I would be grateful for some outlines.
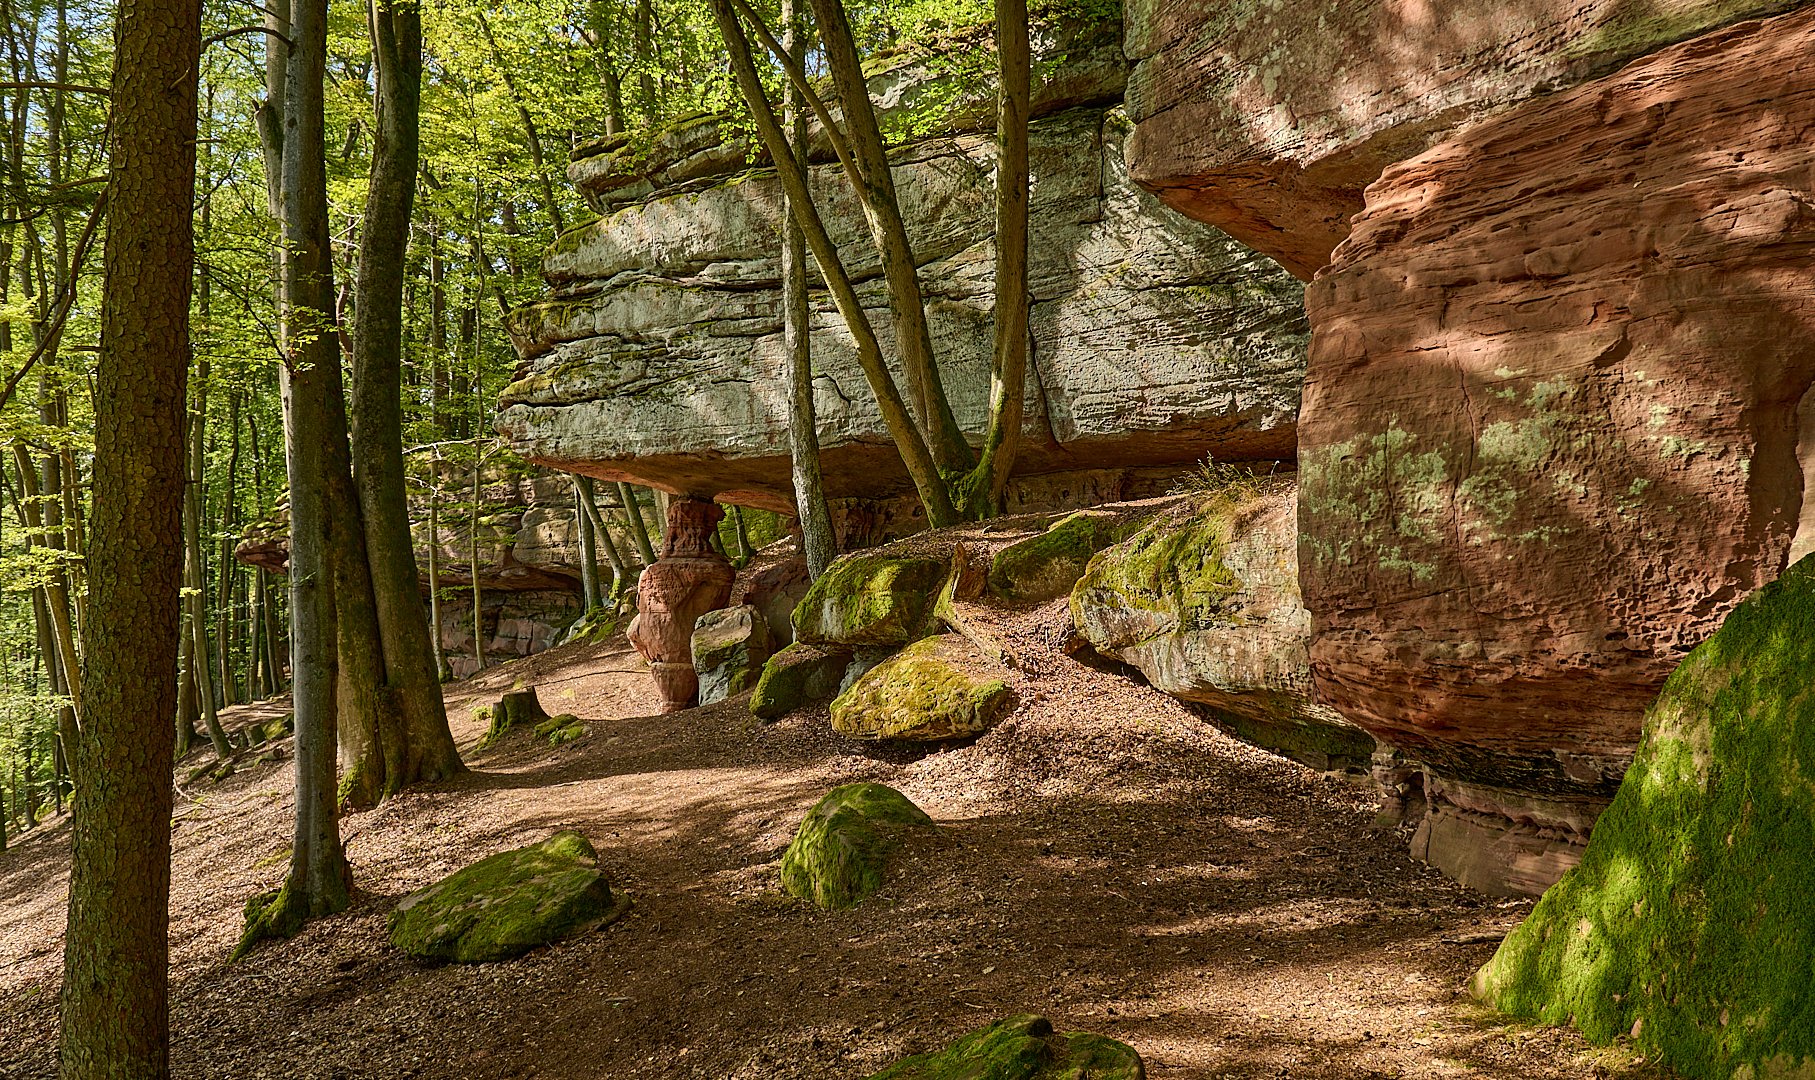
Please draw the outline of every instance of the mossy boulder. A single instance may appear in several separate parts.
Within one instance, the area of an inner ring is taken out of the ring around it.
[[[1144,1080],[1144,1062],[1131,1046],[1103,1036],[1087,1033],[1057,1033],[1045,1017],[1023,1015],[1004,1019],[962,1037],[941,1051],[909,1057],[872,1076],[869,1080]]]
[[[1154,687],[1194,705],[1202,716],[1239,738],[1321,769],[1367,767],[1376,741],[1314,698],[1309,653],[1312,623],[1297,586],[1296,486],[1292,480],[1225,479],[1150,520],[1139,531],[1095,556],[1070,596],[1074,625],[1098,653],[1137,667]]]
[[[932,820],[900,792],[877,783],[854,783],[833,789],[809,811],[781,860],[781,883],[788,894],[826,908],[842,908],[858,903],[881,887],[889,861],[907,830],[932,828]]]
[[[988,730],[1012,704],[1012,695],[998,666],[961,635],[947,634],[918,641],[873,667],[831,703],[832,725],[839,733],[853,738],[935,741],[973,736]]]
[[[929,633],[933,606],[949,567],[943,559],[877,553],[858,553],[839,558],[816,580],[794,612],[793,621],[797,640],[813,645],[860,646],[903,646]]]
[[[592,846],[579,832],[563,831],[538,844],[490,856],[406,897],[390,916],[389,935],[392,945],[414,956],[467,964],[511,959],[539,946],[608,924],[629,908],[628,898],[611,890]]]
[[[804,705],[830,700],[837,695],[842,675],[853,655],[849,649],[813,646],[797,642],[768,657],[751,697],[750,706],[752,714],[766,721],[773,721]]]
[[[712,704],[744,692],[756,683],[772,650],[772,641],[767,620],[755,606],[743,605],[706,613],[697,619],[691,639],[691,655],[699,681],[699,705]]]
[[[1043,532],[1003,548],[992,558],[988,573],[988,588],[991,594],[1008,600],[1028,602],[1046,601],[1068,594],[1086,570],[1093,555],[1114,543],[1118,537],[1117,521],[1112,516],[1098,512],[1080,511],[1060,519]]]
[[[1815,556],[1810,556],[1745,601],[1675,670],[1648,714],[1638,752],[1610,807],[1596,824],[1582,861],[1551,888],[1472,982],[1477,998],[1508,1013],[1576,1027],[1601,1044],[1626,1035],[1648,1055],[1690,1078],[1805,1078],[1815,1074],[1815,864],[1809,849],[1815,828]]]

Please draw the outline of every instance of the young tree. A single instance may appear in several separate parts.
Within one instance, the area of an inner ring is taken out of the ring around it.
[[[185,465],[184,408],[192,279],[200,9],[197,0],[136,0],[118,9],[108,198],[116,213],[105,244],[101,343],[96,381],[94,499],[89,567],[93,593],[84,630],[86,689],[76,750],[74,826],[62,998],[62,1080],[166,1078],[168,1067],[168,908],[170,869],[171,761],[182,549],[181,524]]]

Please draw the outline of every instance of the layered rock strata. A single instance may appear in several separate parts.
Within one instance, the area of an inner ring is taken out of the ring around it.
[[[591,155],[574,164],[574,176],[607,216],[562,235],[544,258],[551,296],[512,314],[510,332],[524,363],[502,396],[498,425],[525,457],[563,469],[773,509],[791,507],[778,260],[780,189],[771,170],[747,168],[744,148],[724,146],[710,118],[696,118],[650,158],[628,151]],[[1021,472],[1030,475],[1172,467],[1205,457],[1290,458],[1305,336],[1300,286],[1276,266],[1214,229],[1171,215],[1129,181],[1122,162],[1122,65],[1113,35],[1075,50],[1050,75],[1032,126],[1032,362]],[[994,143],[964,107],[952,108],[959,122],[894,150],[895,181],[927,295],[931,335],[960,425],[979,438],[984,425],[990,366]],[[814,288],[811,332],[825,473],[832,496],[879,497],[909,488],[855,359],[848,332],[823,291]],[[890,353],[887,297],[863,214],[837,165],[812,169],[817,203]],[[925,71],[900,63],[873,79],[887,129],[900,131],[924,104]]]
[[[1205,4],[1195,0],[1129,0],[1125,7],[1130,75],[1126,102],[1136,127],[1126,150],[1133,178],[1186,215],[1218,226],[1308,281],[1348,232],[1350,217],[1363,209],[1362,191],[1389,165],[1427,149],[1467,123],[1609,73],[1624,63],[1729,24],[1798,7],[1797,0],[1467,0],[1436,5],[1417,0],[1282,0],[1270,3]]]
[[[1810,543],[1811,388],[1815,378],[1815,109],[1815,10],[1735,26],[1660,52],[1602,80],[1511,110],[1389,170],[1368,192],[1368,207],[1307,296],[1316,331],[1301,419],[1300,565],[1305,599],[1317,622],[1310,658],[1324,701],[1429,767],[1433,811],[1422,840],[1433,862],[1485,888],[1535,892],[1572,861],[1629,763],[1643,712],[1672,668],[1749,592],[1782,571],[1793,547]]]

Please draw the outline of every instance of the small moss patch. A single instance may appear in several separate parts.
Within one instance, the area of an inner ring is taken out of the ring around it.
[[[840,558],[813,584],[792,615],[797,639],[809,644],[851,646],[903,646],[926,635],[933,603],[949,566],[941,559],[854,553]]]
[[[406,897],[391,915],[388,934],[393,945],[407,953],[424,958],[470,963],[511,959],[539,946],[609,923],[628,909],[628,898],[613,893],[598,866],[596,850],[580,833],[565,830],[538,844],[490,856]]]
[[[1623,1037],[1687,1077],[1784,1078],[1815,1075],[1815,863],[1808,842],[1815,831],[1815,556],[1810,556],[1736,608],[1719,631],[1679,665],[1649,713],[1638,752],[1612,804],[1596,825],[1582,863],[1554,885],[1473,981],[1475,996],[1503,1011],[1552,1023],[1572,1023],[1596,1043]]]
[[[992,594],[1010,600],[1033,602],[1049,600],[1067,594],[1084,573],[1093,555],[1114,543],[1118,532],[1114,519],[1104,514],[1081,511],[1062,518],[1044,532],[1006,547],[993,557],[988,575],[988,588]]]
[[[972,736],[986,731],[1009,707],[1013,698],[1004,680],[988,673],[996,669],[968,640],[952,633],[916,642],[868,671],[830,705],[834,730],[853,738],[934,741]]]
[[[932,819],[898,791],[877,783],[857,783],[834,788],[809,811],[781,860],[781,882],[786,893],[827,908],[849,907],[872,894],[881,886],[890,856],[896,851],[903,830],[932,827]]]
[[[1107,1037],[1086,1033],[1057,1034],[1048,1020],[1037,1015],[1012,1016],[966,1035],[942,1050],[908,1058],[872,1076],[869,1080],[1144,1080],[1144,1062],[1132,1047]]]

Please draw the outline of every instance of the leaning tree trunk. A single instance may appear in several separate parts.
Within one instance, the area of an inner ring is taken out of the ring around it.
[[[189,343],[200,19],[198,0],[137,0],[119,7],[112,85],[111,148],[107,195],[117,214],[106,237],[100,349],[95,387],[93,513],[88,562],[92,592],[83,640],[87,671],[73,773],[101,780],[76,787],[61,1014],[61,1080],[153,1080],[168,1076],[168,917],[172,754],[184,474],[184,405]]]
[[[837,551],[822,474],[813,388],[804,234],[784,195],[782,233],[783,346],[789,360],[789,429],[792,477],[804,555],[810,578],[817,581],[836,557]],[[806,115],[799,90],[790,82],[784,89],[784,112],[789,128],[790,151],[799,167],[804,167],[806,143]],[[805,64],[798,0],[782,0],[783,48],[796,64]]]
[[[832,78],[842,108],[845,130],[859,170],[854,177],[888,285],[895,324],[896,345],[907,391],[935,462],[947,473],[970,469],[974,461],[944,390],[930,336],[914,253],[901,214],[886,149],[863,74],[862,65],[842,0],[811,0]]]
[[[353,332],[354,372],[352,443],[354,476],[364,522],[365,548],[382,647],[385,682],[402,717],[402,759],[382,777],[377,790],[383,795],[410,783],[443,778],[463,770],[449,727],[439,684],[437,659],[422,601],[409,521],[402,446],[400,399],[403,279],[418,164],[419,106],[422,53],[421,12],[415,3],[374,0],[368,12],[377,79],[376,136],[360,250],[357,307]]]
[[[733,70],[763,145],[775,163],[782,186],[836,304],[854,338],[858,362],[877,401],[880,414],[896,446],[933,528],[952,524],[958,519],[946,483],[887,366],[876,334],[810,196],[805,173],[789,151],[789,143],[767,97],[753,59],[747,39],[730,0],[710,0],[730,56]]]
[[[978,466],[965,483],[968,516],[981,518],[1002,511],[1007,485],[1019,450],[1023,420],[1026,371],[1029,357],[1027,252],[1028,246],[1030,57],[1026,0],[995,0],[999,73],[998,132],[999,155],[996,200],[995,316],[990,420]]]

